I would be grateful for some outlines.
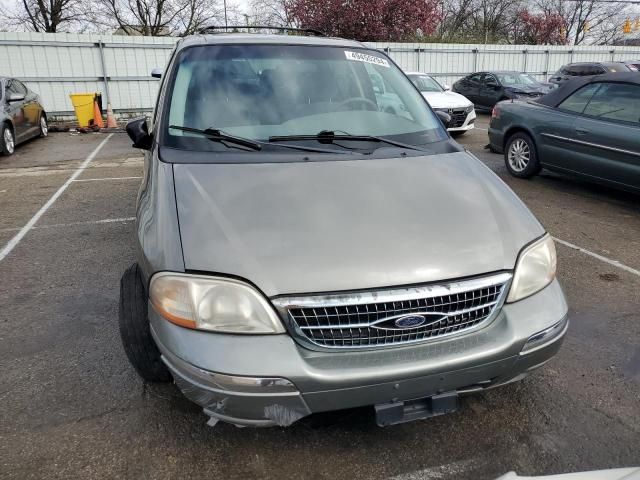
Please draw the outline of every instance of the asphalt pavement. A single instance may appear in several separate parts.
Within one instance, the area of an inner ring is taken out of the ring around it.
[[[640,197],[548,173],[527,181],[508,177],[501,156],[485,150],[488,116],[480,115],[477,129],[457,139],[494,171],[521,197],[558,241],[559,275],[570,305],[571,326],[561,352],[540,371],[519,383],[464,398],[461,410],[454,414],[387,428],[377,428],[370,408],[311,416],[287,428],[252,429],[223,424],[210,428],[199,408],[183,398],[174,385],[146,385],[129,365],[121,346],[117,324],[119,277],[134,258],[135,199],[142,175],[142,158],[123,133],[74,135],[59,132],[21,146],[11,158],[0,157],[0,249],[0,345],[0,478],[137,478],[303,478],[490,479],[514,469],[522,476],[640,465]],[[89,162],[90,154],[106,139],[106,143]]]

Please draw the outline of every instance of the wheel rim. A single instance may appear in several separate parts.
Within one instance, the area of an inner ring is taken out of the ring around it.
[[[510,144],[508,152],[508,161],[511,168],[517,172],[521,172],[525,170],[531,159],[531,152],[528,143],[522,139],[516,139]]]
[[[48,126],[45,117],[41,117],[40,121],[40,125],[42,136],[47,136],[48,134]]]
[[[15,144],[12,132],[9,128],[5,128],[4,133],[4,139],[5,149],[7,153],[11,154],[14,152]]]

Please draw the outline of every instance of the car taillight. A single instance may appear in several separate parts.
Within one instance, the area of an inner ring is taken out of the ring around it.
[[[491,118],[495,118],[495,119],[499,118],[500,112],[498,105],[495,105],[492,110]]]

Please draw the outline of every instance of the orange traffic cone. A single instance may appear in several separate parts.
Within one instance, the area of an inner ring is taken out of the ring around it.
[[[117,123],[110,103],[108,103],[107,106],[107,128],[118,128],[118,124]]]
[[[100,128],[104,128],[104,123],[102,118],[102,114],[98,105],[97,101],[94,101],[94,126],[96,126]]]

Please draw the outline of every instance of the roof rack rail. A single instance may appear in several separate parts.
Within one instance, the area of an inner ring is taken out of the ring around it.
[[[285,34],[291,33],[296,34],[311,34],[317,36],[326,37],[325,33],[315,29],[271,26],[264,26],[231,25],[227,26],[208,26],[199,30],[198,33],[203,34],[218,34],[239,32],[243,30],[251,31],[252,30],[271,30],[281,32]]]

